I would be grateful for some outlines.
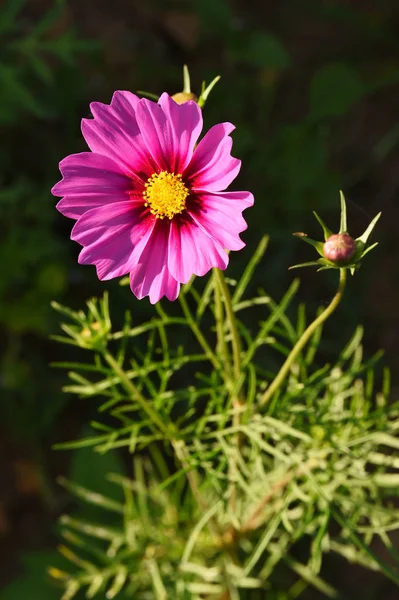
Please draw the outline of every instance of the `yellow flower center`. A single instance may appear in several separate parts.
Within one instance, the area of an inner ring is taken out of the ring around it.
[[[186,199],[189,194],[189,190],[184,183],[180,174],[171,173],[163,171],[159,173],[155,173],[150,177],[145,185],[145,189],[143,195],[145,202],[145,206],[149,207],[151,213],[157,218],[162,219],[166,217],[172,219],[175,215],[183,212],[186,207]]]

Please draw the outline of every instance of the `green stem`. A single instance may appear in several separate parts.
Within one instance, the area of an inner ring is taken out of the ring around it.
[[[233,359],[234,375],[237,380],[240,376],[241,372],[241,343],[234,311],[229,290],[222,271],[220,269],[214,268],[214,272],[216,280],[220,287],[225,305],[226,314],[229,325],[232,341]]]
[[[140,406],[147,415],[152,423],[165,435],[167,439],[171,439],[170,432],[160,416],[130,379],[124,370],[110,353],[107,349],[103,353],[104,358],[110,366],[119,377],[123,386],[128,393]]]
[[[210,361],[216,370],[220,370],[221,366],[219,361],[215,355],[212,350],[194,319],[191,313],[184,295],[183,293],[179,293],[179,300],[188,323],[197,340],[203,349],[207,357]]]
[[[296,343],[277,375],[271,384],[267,389],[263,395],[260,402],[260,406],[264,406],[272,397],[273,395],[280,387],[289,373],[290,369],[300,353],[318,328],[332,315],[342,300],[346,282],[346,269],[340,269],[339,287],[333,299],[323,312],[310,324]]]
[[[231,374],[231,368],[226,374],[226,382],[229,386],[232,394],[232,404],[234,409],[233,426],[237,428],[240,424],[240,410],[243,403],[238,393],[234,393],[235,385],[241,374],[241,343],[235,315],[229,290],[223,273],[219,268],[214,268],[213,271],[215,279],[215,287],[219,288],[219,294],[223,299],[227,319],[231,336],[232,351],[233,357],[233,374]],[[236,509],[237,493],[236,484],[234,483],[237,466],[235,458],[232,456],[229,460],[230,484],[230,497],[229,502],[231,511],[235,513]],[[242,436],[238,432],[235,438],[235,444],[238,452],[242,443]],[[235,531],[231,527],[228,533],[234,539]]]
[[[213,269],[214,281],[215,312],[216,327],[218,342],[218,346],[217,350],[221,357],[226,378],[230,381],[231,377],[231,366],[229,353],[225,338],[224,327],[224,317],[223,304],[221,290],[216,273],[217,269]]]

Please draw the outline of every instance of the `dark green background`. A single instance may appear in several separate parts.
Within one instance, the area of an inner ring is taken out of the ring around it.
[[[68,239],[72,222],[57,214],[49,190],[59,177],[57,164],[65,155],[86,149],[79,128],[80,117],[88,116],[90,100],[109,102],[115,89],[180,92],[182,63],[189,64],[194,91],[218,74],[222,76],[205,110],[206,125],[230,120],[238,127],[234,135],[234,154],[244,161],[235,189],[250,189],[255,195],[255,207],[246,213],[249,229],[243,236],[249,247],[232,256],[228,276],[240,273],[263,233],[271,234],[271,245],[254,283],[278,297],[292,278],[288,265],[313,258],[312,250],[290,236],[298,229],[318,238],[319,229],[310,212],[317,209],[333,229],[339,218],[338,191],[342,187],[349,202],[349,221],[353,234],[358,236],[377,212],[384,212],[373,239],[381,243],[353,280],[339,315],[327,330],[326,353],[339,348],[357,323],[365,323],[368,355],[381,347],[388,351],[386,360],[393,370],[394,392],[399,380],[396,372],[399,361],[398,310],[399,301],[398,262],[399,22],[399,3],[387,0],[200,0],[165,2],[158,0],[72,0],[68,2],[5,0],[0,4],[0,344],[1,431],[0,446],[0,585],[20,577],[0,595],[0,600],[28,597],[49,600],[60,596],[43,583],[43,570],[50,560],[56,516],[69,508],[68,499],[54,483],[55,475],[70,472],[70,455],[48,451],[52,442],[76,438],[96,407],[61,395],[64,374],[48,367],[50,361],[70,358],[71,351],[47,339],[57,331],[57,316],[49,306],[53,298],[79,309],[86,298],[106,288],[96,280],[94,268],[77,266],[78,246]],[[398,592],[377,576],[333,561],[330,575],[350,599],[361,590],[362,598],[391,600]],[[329,301],[337,274],[303,271],[300,297],[313,311],[319,303]],[[127,289],[111,282],[111,305],[116,311],[130,307],[137,322],[153,313],[147,300],[137,302]],[[95,465],[98,487],[106,471],[116,467],[105,460]],[[82,456],[71,461],[75,474],[87,470],[89,458]],[[30,574],[24,583],[20,573]]]

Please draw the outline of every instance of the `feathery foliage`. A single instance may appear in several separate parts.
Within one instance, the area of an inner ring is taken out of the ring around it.
[[[291,306],[299,285],[296,280],[278,303],[261,290],[257,296],[248,299],[246,292],[254,270],[268,246],[264,238],[240,281],[227,283],[233,315],[222,301],[222,285],[216,272],[200,293],[190,281],[179,298],[185,318],[170,315],[158,305],[156,317],[137,326],[128,312],[122,330],[113,331],[106,293],[102,300],[89,300],[86,313],[54,305],[68,320],[57,339],[87,349],[92,359],[84,363],[62,363],[57,366],[68,369],[70,382],[64,391],[98,401],[99,419],[91,424],[95,432],[82,440],[62,444],[63,449],[88,447],[101,454],[122,449],[133,455],[133,468],[127,475],[109,473],[108,478],[121,494],[118,501],[62,479],[61,483],[82,502],[94,505],[105,513],[96,523],[66,515],[61,518],[61,531],[65,542],[60,551],[74,566],[69,572],[51,568],[51,575],[65,586],[63,600],[70,600],[82,589],[87,597],[126,598],[262,598],[266,589],[272,599],[279,592],[277,573],[290,571],[286,600],[297,597],[310,585],[330,599],[340,595],[320,574],[325,554],[333,551],[348,560],[384,573],[399,584],[399,570],[393,565],[397,557],[388,534],[399,526],[394,500],[399,488],[399,403],[388,404],[389,372],[383,371],[381,392],[375,389],[377,355],[364,362],[361,343],[363,330],[359,327],[333,364],[322,364],[317,352],[321,341],[321,327],[291,366],[289,377],[267,404],[261,404],[264,393],[282,362],[308,326],[303,305],[295,314]],[[381,540],[392,557],[392,565],[382,561],[372,548],[373,539]],[[246,323],[246,312],[259,311],[259,329],[253,332]],[[198,344],[198,352],[190,355],[180,341],[193,334]],[[235,349],[230,320],[235,320],[242,346]],[[299,562],[295,555],[299,542],[306,547],[307,561]]]

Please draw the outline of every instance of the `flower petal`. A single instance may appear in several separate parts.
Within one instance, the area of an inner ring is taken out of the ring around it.
[[[228,263],[228,256],[221,245],[211,237],[199,226],[190,217],[171,220],[168,250],[168,267],[171,274],[176,280],[182,283],[187,283],[193,274],[202,276],[206,273],[213,267],[217,267],[224,270]]]
[[[198,197],[189,212],[195,223],[205,231],[224,248],[231,250],[238,250],[244,247],[245,243],[240,239],[239,234],[247,228],[247,224],[242,215],[243,210],[253,205],[254,200],[252,194],[244,191],[240,192],[224,192],[219,194],[202,192]]]
[[[167,267],[167,257],[169,230],[170,221],[155,219],[155,223],[150,236],[149,236],[138,260],[138,264],[131,272],[130,277],[131,289],[137,298],[141,299],[148,295],[151,303],[154,304],[160,300],[164,295],[170,300],[175,300],[179,294],[180,285],[170,274]]]
[[[57,209],[65,216],[76,219],[88,210],[107,203],[126,200],[128,192],[132,191],[133,185],[131,179],[122,173],[119,166],[110,158],[89,152],[85,152],[68,156],[60,162],[59,166],[63,179],[54,186],[51,191],[54,196],[65,196],[57,205]]]
[[[136,265],[135,254],[135,243],[143,233],[143,228],[147,228],[147,219],[142,214],[148,212],[142,205],[135,204],[130,201],[125,201],[95,208],[82,215],[72,229],[71,238],[84,246],[78,258],[79,264],[96,264],[98,277],[103,280],[121,276],[129,272]]]
[[[164,170],[174,172],[174,168],[177,158],[173,144],[173,136],[170,123],[160,105],[144,98],[139,101],[136,112],[138,125],[147,150],[151,155],[157,164],[158,170]]]
[[[132,177],[138,177],[145,182],[158,167],[145,147],[137,122],[135,108],[135,103],[130,96],[124,96],[121,91],[117,96],[113,96],[113,105],[110,106],[99,102],[93,102],[90,106],[94,119],[82,119],[82,133],[92,152],[104,155],[114,160],[126,174]]]
[[[206,134],[200,142],[194,152],[191,162],[183,176],[193,190],[204,190],[214,192],[222,191],[227,188],[237,175],[240,169],[241,161],[231,156],[232,140],[229,134],[234,130],[234,126],[230,123],[222,123],[212,127]]]
[[[135,113],[138,104],[140,100],[140,98],[134,94],[129,91],[124,91],[120,90],[114,92],[111,102],[111,106],[119,117],[119,118],[122,123],[126,123],[130,117],[132,113]]]
[[[195,145],[201,132],[203,124],[202,115],[202,111],[196,102],[190,101],[180,104],[176,103],[167,93],[163,93],[159,99],[159,103],[168,121],[170,130],[170,141],[171,151],[174,157],[174,164],[169,165],[173,173],[181,173],[189,163],[192,157]]]
[[[135,296],[139,299],[149,296],[151,304],[155,304],[165,295],[170,301],[174,301],[178,297],[180,289],[180,285],[169,273],[166,263],[162,266],[160,272],[154,275],[148,270],[148,265],[141,263],[130,273],[130,287]]]

